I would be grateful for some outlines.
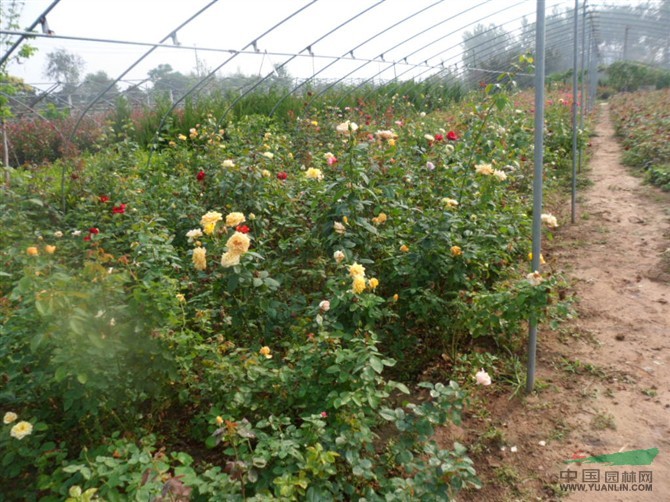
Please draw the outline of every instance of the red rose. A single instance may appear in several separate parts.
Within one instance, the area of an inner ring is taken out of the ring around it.
[[[236,231],[245,234],[250,232],[250,228],[248,226],[244,225],[239,225],[236,227]]]
[[[83,238],[85,239],[82,240],[86,241],[90,241],[91,240],[91,236],[90,235]]]
[[[277,178],[280,180],[286,180],[288,176],[286,172],[282,171],[277,174]]]
[[[202,181],[205,179],[206,173],[203,171],[201,170],[197,173],[196,178],[198,181]]]
[[[440,142],[444,140],[444,136],[441,134],[435,134],[435,136],[434,137],[436,142]]]
[[[114,206],[112,211],[116,214],[121,214],[125,213],[126,208],[126,204],[119,204],[118,206]]]
[[[99,233],[99,229],[95,227],[91,227],[89,230],[89,234],[93,234],[97,235]]]
[[[447,134],[447,139],[451,141],[455,141],[459,139],[458,138],[457,134],[453,131],[449,131]]]
[[[99,202],[104,203],[108,202],[110,200],[108,196],[102,195],[100,196],[99,197]]]

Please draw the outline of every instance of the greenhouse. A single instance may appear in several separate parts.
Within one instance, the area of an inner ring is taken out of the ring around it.
[[[151,1],[1,0],[0,5],[1,196],[0,263],[0,501],[351,501],[665,500],[670,497],[670,304],[670,1],[418,0]]]

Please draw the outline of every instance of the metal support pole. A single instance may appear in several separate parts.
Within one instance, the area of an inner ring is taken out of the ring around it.
[[[4,118],[0,120],[1,124],[3,147],[3,167],[5,171],[4,180],[5,184],[5,188],[10,188],[11,179],[9,161],[9,144],[7,134],[6,124],[6,120]]]
[[[597,99],[598,73],[598,64],[597,60],[598,54],[598,49],[597,40],[592,36],[592,41],[591,50],[589,55],[590,59],[589,72],[589,76],[591,103],[591,108],[593,108]]]
[[[577,152],[578,138],[577,108],[578,104],[578,31],[579,9],[579,0],[575,0],[574,15],[573,46],[573,84],[572,95],[573,99],[572,106],[572,179],[571,202],[571,223],[574,224],[576,220],[576,202],[577,180],[577,174],[578,154]]]
[[[586,36],[586,1],[584,1],[582,7],[582,21],[581,44],[581,50],[580,73],[581,77],[580,104],[580,128],[583,128],[584,124],[584,115],[586,107],[586,103],[585,84],[586,80],[585,69],[585,57],[588,46]]]
[[[541,221],[543,177],[543,157],[544,113],[545,99],[544,95],[545,83],[545,0],[537,0],[536,15],[535,87],[534,176],[533,183],[532,258],[532,270],[540,271],[541,241]],[[526,393],[532,392],[534,386],[537,338],[537,319],[530,318],[529,323],[528,355]]]

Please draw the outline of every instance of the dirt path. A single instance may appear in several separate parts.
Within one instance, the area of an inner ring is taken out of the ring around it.
[[[608,467],[601,464],[584,464],[578,468],[578,481],[582,481],[583,469],[599,469],[602,485],[607,470],[618,473],[620,483],[625,472],[629,481],[635,478],[636,482],[625,483],[628,488],[640,483],[640,471],[651,471],[653,493],[593,492],[570,495],[569,500],[609,501],[670,500],[670,292],[668,255],[670,247],[670,196],[644,184],[620,164],[622,150],[616,141],[606,105],[602,105],[597,133],[593,141],[594,153],[590,164],[593,186],[585,192],[579,207],[577,224],[567,229],[559,238],[562,242],[556,256],[559,264],[571,264],[568,272],[577,288],[579,319],[571,326],[591,343],[576,341],[570,344],[571,358],[575,372],[590,372],[594,378],[582,392],[584,400],[577,414],[568,419],[573,428],[572,443],[576,450],[590,456],[639,449],[658,448],[659,452],[652,465],[640,467]],[[643,473],[643,483],[648,485],[649,476]],[[618,474],[608,474],[613,481]]]
[[[539,333],[536,394],[510,399],[509,392],[496,392],[492,385],[475,398],[487,411],[474,411],[454,437],[470,447],[477,470],[484,483],[484,489],[461,494],[459,501],[492,501],[561,500],[599,502],[670,500],[670,250],[670,195],[645,184],[620,163],[622,151],[615,137],[606,105],[601,106],[588,176],[594,185],[580,192],[576,225],[570,225],[569,200],[555,208],[562,224],[551,242],[545,240],[546,273],[560,273],[566,276],[576,299],[577,318],[563,324],[555,332],[544,326]],[[652,448],[660,450],[650,466],[612,466],[600,463],[565,464],[574,457],[585,457]],[[568,482],[581,485],[585,491],[564,493],[559,486]],[[621,491],[602,491],[604,486],[615,485]]]

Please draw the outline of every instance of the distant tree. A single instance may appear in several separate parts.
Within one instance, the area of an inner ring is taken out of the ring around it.
[[[44,71],[45,76],[63,84],[62,93],[71,93],[79,84],[81,73],[85,65],[84,60],[78,55],[61,48],[47,54],[47,62]]]
[[[78,89],[78,94],[81,95],[84,100],[89,101],[93,99],[108,88],[112,84],[113,80],[103,71],[99,71],[96,73],[91,73],[87,74]],[[107,92],[105,96],[107,98],[115,99],[119,94],[119,90],[115,83]]]
[[[515,38],[502,27],[491,24],[487,26],[478,23],[472,31],[466,31],[463,36],[463,63],[466,70],[466,78],[470,85],[486,84],[495,81],[500,73],[512,70],[512,66],[520,54],[521,49]]]
[[[190,87],[194,82],[194,77],[185,75],[177,71],[174,71],[170,64],[160,64],[159,66],[149,71],[148,76],[153,85],[152,90],[152,94],[163,97],[167,96],[174,100],[182,96]]]

